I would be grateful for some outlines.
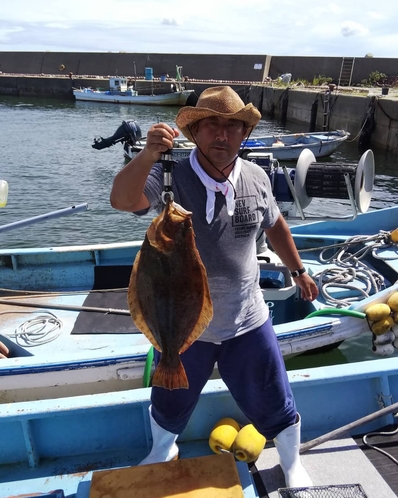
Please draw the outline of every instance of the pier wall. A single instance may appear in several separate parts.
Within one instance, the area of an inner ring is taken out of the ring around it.
[[[43,53],[29,52],[0,52],[0,69],[3,73],[42,74],[62,75],[71,72],[76,76],[85,75],[112,76],[123,76],[144,78],[146,67],[152,68],[154,79],[168,74],[171,78],[175,78],[177,73],[176,66],[182,66],[182,75],[193,79],[222,80],[262,81],[266,55],[214,55],[164,54],[114,53],[59,53],[47,52]]]
[[[2,75],[0,78],[0,95],[4,95],[26,97],[52,97],[73,99],[72,82],[69,78],[56,78],[33,76],[6,76]],[[108,82],[106,79],[106,85]]]
[[[74,98],[72,90],[73,86],[84,87],[92,86],[105,88],[109,88],[109,82],[108,78],[81,78],[77,80],[66,77],[20,76],[0,75],[0,95],[4,95],[26,97],[53,97],[73,100]]]
[[[58,52],[0,52],[0,70],[3,74],[8,73],[31,75],[62,75],[71,72],[77,76],[87,75],[106,76],[126,76],[143,78],[147,67],[152,68],[154,78],[169,74],[173,79],[176,75],[176,66],[182,66],[182,74],[191,79],[260,82],[268,75],[273,79],[285,73],[291,73],[294,81],[303,80],[310,82],[318,76],[329,77],[338,82],[343,61],[342,57],[273,56],[265,54],[254,55],[202,54],[173,54],[115,53],[111,52],[103,53],[90,52],[86,53]],[[372,73],[377,71],[393,77],[398,75],[398,59],[388,58],[363,57],[355,59],[352,75],[352,85],[358,85]]]
[[[349,139],[357,143],[360,139],[362,131],[369,132],[369,146],[375,146],[398,155],[398,95],[392,96],[382,96],[381,89],[377,89],[370,93],[343,94],[336,90],[327,95],[328,90],[290,89],[269,88],[257,85],[250,88],[249,99],[261,109],[264,119],[268,116],[284,121],[308,124],[308,132],[312,116],[313,103],[318,99],[318,106],[316,114],[316,131],[322,131],[324,123],[324,107],[325,97],[329,99],[330,111],[328,121],[328,129],[332,130],[341,129],[347,131],[351,134]]]

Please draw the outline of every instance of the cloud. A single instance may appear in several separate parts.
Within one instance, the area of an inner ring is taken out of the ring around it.
[[[179,23],[175,18],[167,19],[169,18],[164,18],[161,24],[164,25],[178,26],[179,24]]]
[[[341,33],[342,33],[344,37],[359,36],[365,36],[370,32],[367,28],[360,24],[356,22],[352,21],[347,21],[345,22],[344,22],[341,28]]]
[[[301,0],[299,8],[296,0],[244,0],[219,0],[215,3],[210,0],[203,0],[200,8],[194,3],[183,0],[146,0],[145,9],[141,0],[114,0],[114,8],[108,9],[109,0],[72,0],[50,3],[46,0],[19,0],[19,2],[3,2],[0,23],[0,51],[120,52],[234,54],[268,54],[278,56],[343,56],[362,57],[369,51],[376,57],[396,57],[398,13],[398,3],[389,5],[387,10],[378,9],[373,0],[361,0],[360,5],[358,0],[345,0],[344,5],[337,0],[327,3],[311,0]]]
[[[370,11],[369,13],[368,11],[368,16],[373,19],[380,20],[385,20],[386,18],[386,16],[382,13],[374,11]]]

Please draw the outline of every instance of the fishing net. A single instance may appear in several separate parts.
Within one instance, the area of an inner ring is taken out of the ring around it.
[[[347,484],[345,485],[335,485],[317,486],[294,488],[286,488],[278,489],[279,498],[368,498],[360,484]]]

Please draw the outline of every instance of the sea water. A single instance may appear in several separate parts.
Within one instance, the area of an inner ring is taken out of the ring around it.
[[[0,97],[0,180],[8,183],[8,202],[0,211],[0,226],[85,203],[89,204],[87,210],[1,233],[1,248],[35,247],[142,240],[153,217],[152,213],[142,217],[112,209],[108,200],[114,176],[125,164],[122,145],[117,144],[100,152],[91,147],[95,137],[110,137],[125,120],[137,120],[144,137],[152,124],[161,121],[173,126],[175,117],[179,109],[175,107],[129,106],[118,104],[67,101],[52,99]],[[369,332],[369,337],[364,336],[347,341],[331,352],[318,355],[302,356],[287,362],[288,368],[300,368],[310,365],[349,362],[375,358],[371,350],[371,337]],[[395,157],[374,149],[376,164],[376,178],[371,207],[377,209],[396,204],[398,197],[398,180]],[[272,134],[308,131],[308,127],[290,123],[284,126],[277,121],[263,119],[258,126],[255,134]],[[347,140],[331,157],[322,161],[357,164],[361,155],[354,141]],[[335,216],[347,214],[347,202],[328,201],[319,203],[314,210],[317,215],[321,206],[324,210],[324,215]]]

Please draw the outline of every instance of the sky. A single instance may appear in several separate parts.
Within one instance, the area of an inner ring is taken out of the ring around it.
[[[222,54],[235,54],[287,56],[388,57],[398,58],[398,2],[386,0],[381,4],[373,0],[250,0],[112,0],[28,0],[8,1],[2,0],[0,8],[0,51],[105,52]]]

